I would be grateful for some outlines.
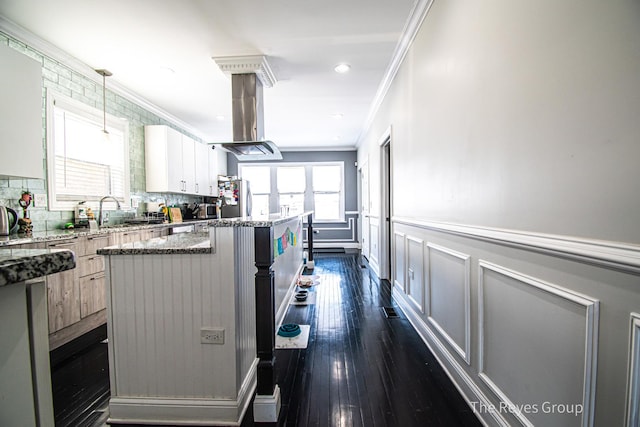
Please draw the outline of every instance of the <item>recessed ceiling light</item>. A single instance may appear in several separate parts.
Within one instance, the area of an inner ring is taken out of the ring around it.
[[[341,119],[343,118],[343,114],[339,113],[334,113],[336,114],[332,114],[331,117],[335,119]]]
[[[339,64],[334,67],[334,71],[341,74],[346,73],[350,70],[351,66],[350,65],[345,63],[340,63],[342,64]]]
[[[336,141],[340,140],[340,136],[335,136],[334,135],[333,140]]]
[[[217,115],[216,118],[217,120],[221,121],[225,120],[225,116],[221,115]]]

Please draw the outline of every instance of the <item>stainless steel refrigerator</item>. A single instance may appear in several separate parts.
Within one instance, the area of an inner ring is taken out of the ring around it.
[[[231,180],[220,180],[218,183],[219,194],[218,201],[220,209],[220,218],[230,218],[247,216],[251,216],[252,202],[252,198],[250,188],[249,181],[241,179],[233,179]]]

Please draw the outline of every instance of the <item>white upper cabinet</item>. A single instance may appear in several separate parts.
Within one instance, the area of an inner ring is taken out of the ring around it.
[[[42,87],[42,65],[33,59],[5,45],[0,45],[0,91],[2,102],[0,102],[0,176],[5,177],[44,179],[43,144],[42,134],[43,130]]]
[[[184,192],[183,165],[182,135],[178,132],[166,126],[145,126],[145,158],[146,192]]]
[[[197,194],[196,185],[196,174],[195,167],[196,145],[201,145],[192,139],[184,135],[181,135],[182,139],[182,165],[183,175],[183,192],[190,194]]]
[[[195,193],[201,195],[210,195],[209,184],[209,151],[212,151],[208,145],[205,144],[195,143]]]
[[[146,192],[158,192],[181,193],[205,196],[217,196],[217,176],[220,172],[219,165],[220,150],[211,150],[210,146],[200,143],[168,126],[160,125],[145,126],[145,152]],[[225,158],[224,171],[226,173],[226,156]]]
[[[220,149],[210,150],[208,152],[208,164],[209,168],[208,183],[208,195],[216,197],[218,196],[218,175],[226,175],[226,152]]]

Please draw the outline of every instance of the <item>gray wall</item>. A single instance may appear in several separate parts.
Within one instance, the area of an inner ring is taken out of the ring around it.
[[[640,119],[640,53],[640,4],[636,1],[609,1],[515,2],[493,0],[480,2],[435,2],[378,115],[386,119],[377,121],[366,138],[359,155],[361,161],[389,124],[393,124],[396,215],[531,231],[640,243],[638,221],[640,194],[634,187],[640,180]],[[415,183],[420,189],[405,185],[406,181]]]
[[[392,234],[391,239],[393,295],[426,343],[488,425],[543,425],[547,426],[636,425],[640,416],[636,403],[635,423],[624,424],[631,386],[640,391],[640,351],[630,352],[632,336],[640,337],[640,261],[639,192],[640,160],[640,2],[619,0],[609,2],[574,0],[448,2],[435,0],[358,149],[358,164],[368,165],[372,219],[380,216],[380,138],[391,127],[392,175]],[[543,413],[545,402],[583,405],[583,414]],[[379,236],[378,223],[362,218],[369,236]],[[537,413],[510,411],[511,405],[536,405]]]
[[[355,164],[357,157],[356,151],[317,151],[311,152],[303,151],[282,152],[283,159],[279,161],[271,161],[267,163],[281,163],[292,162],[306,164],[316,162],[343,162],[345,177],[345,223],[324,223],[314,222],[315,230],[319,232],[314,236],[314,243],[318,248],[327,247],[333,247],[354,248],[358,246],[357,223],[357,204],[357,169]],[[228,175],[238,175],[238,159],[232,155],[227,155],[227,169]],[[304,236],[306,241],[306,229]]]

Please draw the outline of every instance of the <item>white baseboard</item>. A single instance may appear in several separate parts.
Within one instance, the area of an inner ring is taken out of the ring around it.
[[[278,421],[279,414],[281,406],[281,397],[279,388],[276,384],[273,396],[257,395],[255,396],[253,409],[255,422],[263,422],[274,423]]]
[[[361,249],[360,243],[356,242],[318,242],[314,241],[314,249],[319,248],[334,248],[355,249]],[[308,249],[308,247],[305,243],[304,249]]]
[[[168,397],[160,398],[112,397],[109,402],[109,424],[142,424],[179,426],[183,425],[196,426],[235,426],[240,425],[247,410],[256,387],[256,376],[258,360],[256,358],[247,374],[236,399],[208,398],[174,398]]]

